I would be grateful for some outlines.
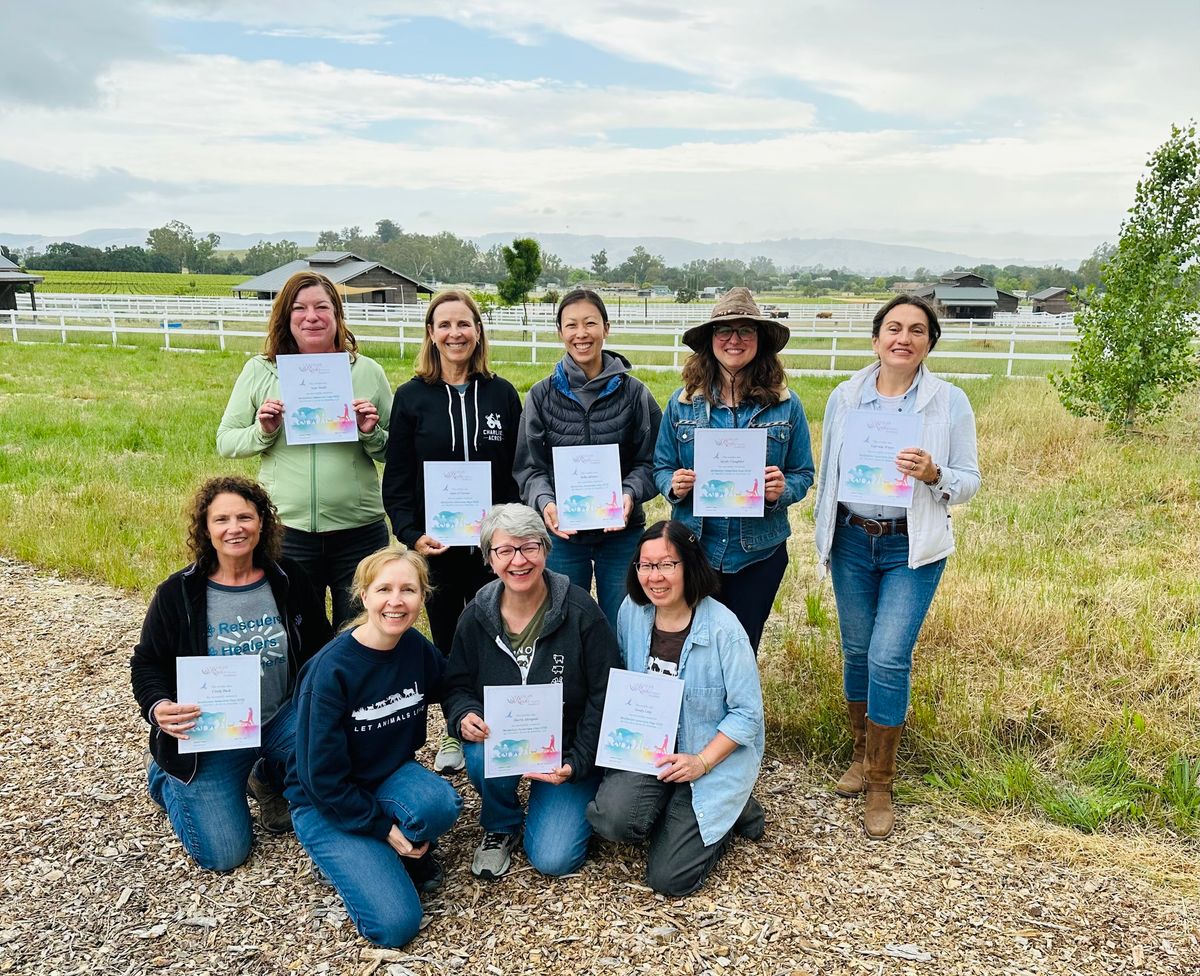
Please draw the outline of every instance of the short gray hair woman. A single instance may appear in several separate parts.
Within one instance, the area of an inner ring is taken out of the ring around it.
[[[506,503],[493,506],[480,525],[480,548],[485,564],[490,564],[492,541],[497,529],[515,538],[536,539],[541,541],[544,553],[548,554],[552,547],[551,537],[541,516],[533,509],[525,505],[517,503]]]

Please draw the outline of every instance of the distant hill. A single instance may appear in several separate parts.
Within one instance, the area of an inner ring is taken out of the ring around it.
[[[973,267],[980,264],[1059,265],[1074,270],[1082,257],[989,257],[914,246],[837,238],[790,238],[741,243],[723,242],[708,243],[670,237],[616,237],[551,233],[512,233],[492,233],[472,238],[484,250],[496,244],[509,244],[515,237],[530,236],[569,265],[590,268],[592,254],[606,249],[610,267],[620,263],[640,244],[653,254],[662,255],[668,265],[679,266],[698,259],[737,258],[747,262],[758,255],[768,257],[781,269],[822,267],[869,275],[909,274],[921,267],[937,273],[957,266]],[[12,248],[43,248],[51,243],[65,240],[95,247],[144,245],[149,229],[133,228],[93,229],[71,236],[18,235],[0,232],[0,242]],[[222,250],[242,250],[264,240],[274,243],[287,239],[305,247],[316,245],[317,231],[293,231],[250,234],[219,232]]]

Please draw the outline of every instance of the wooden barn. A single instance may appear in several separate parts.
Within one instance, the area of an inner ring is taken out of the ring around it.
[[[44,280],[44,276],[23,273],[18,266],[6,257],[0,254],[0,310],[16,310],[16,293],[27,285],[30,293],[32,306],[36,311],[36,298],[34,294],[34,286]]]
[[[939,315],[952,319],[976,319],[993,318],[996,312],[1016,312],[1019,302],[1015,295],[995,288],[979,275],[968,272],[955,272],[943,276],[937,284],[920,289],[913,294],[929,299],[934,303]]]
[[[313,271],[325,275],[337,286],[345,301],[363,303],[416,304],[420,295],[432,295],[433,289],[379,262],[366,260],[350,252],[323,251],[289,263],[241,283],[231,289],[240,297],[251,297],[264,300],[272,300],[290,276],[299,271]]]
[[[1074,307],[1071,301],[1069,288],[1063,287],[1049,287],[1030,296],[1034,313],[1062,314],[1074,311]]]

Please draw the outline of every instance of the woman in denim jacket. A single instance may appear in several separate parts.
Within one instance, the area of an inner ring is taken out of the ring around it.
[[[630,671],[667,674],[685,682],[675,752],[660,759],[658,776],[609,769],[586,815],[597,833],[613,841],[647,843],[646,883],[659,893],[677,898],[696,891],[704,882],[736,834],[756,840],[762,836],[765,816],[751,792],[759,772],[764,748],[764,721],[759,675],[747,637],[733,613],[711,597],[718,580],[693,533],[679,521],[657,522],[643,533],[627,579],[628,595],[618,613],[618,640],[626,668]]]
[[[682,338],[694,350],[681,371],[684,385],[671,396],[658,436],[654,459],[654,474],[658,489],[672,505],[672,518],[681,521],[696,535],[709,562],[720,575],[719,599],[737,615],[757,656],[762,631],[788,562],[786,541],[790,533],[787,508],[803,499],[813,483],[814,471],[807,421],[799,398],[788,389],[786,375],[778,354],[790,338],[787,327],[763,315],[746,288],[732,288],[715,307],[712,320],[688,330]],[[761,428],[767,431],[767,456],[763,482],[764,516],[760,518],[700,518],[693,514],[695,430],[703,428]]]

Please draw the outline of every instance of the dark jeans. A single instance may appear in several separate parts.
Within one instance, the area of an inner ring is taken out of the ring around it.
[[[773,602],[788,564],[787,542],[781,544],[764,559],[755,562],[734,573],[720,573],[720,591],[716,598],[733,612],[747,633],[756,657],[765,623],[771,611]]]
[[[385,521],[381,520],[354,528],[318,533],[311,533],[285,526],[282,545],[283,555],[298,562],[308,575],[318,595],[323,595],[327,589],[332,593],[333,617],[333,628],[335,632],[352,616],[356,597],[350,591],[355,569],[362,559],[388,544],[390,537]]]
[[[426,603],[432,641],[446,658],[450,655],[453,638],[460,615],[481,587],[496,576],[484,564],[478,547],[455,546],[440,554],[427,557],[433,591]]]
[[[691,784],[666,784],[649,775],[609,769],[594,799],[587,807],[586,816],[596,833],[612,841],[639,844],[647,843],[646,884],[659,893],[673,898],[688,895],[699,889],[731,843],[732,830],[716,843],[705,846],[692,805]]]
[[[590,593],[594,571],[597,602],[615,633],[619,608],[626,595],[626,579],[629,566],[637,550],[637,542],[642,532],[642,527],[634,527],[611,533],[587,533],[585,542],[554,538],[546,564],[548,569],[568,576],[573,583]]]

